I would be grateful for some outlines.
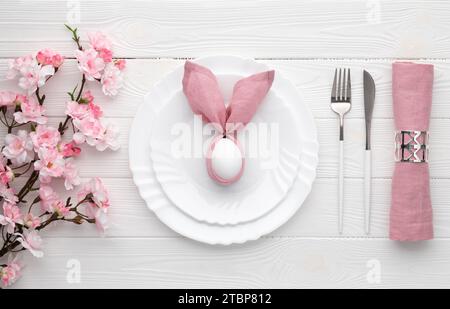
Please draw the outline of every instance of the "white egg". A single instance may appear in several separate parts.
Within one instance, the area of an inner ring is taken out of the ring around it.
[[[213,150],[211,156],[211,166],[215,174],[220,177],[224,179],[229,180],[233,178],[238,175],[242,168],[242,154],[239,148],[231,139],[227,138],[221,138],[216,142]]]

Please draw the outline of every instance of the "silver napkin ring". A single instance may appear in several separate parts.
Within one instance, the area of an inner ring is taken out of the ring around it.
[[[407,130],[395,131],[395,162],[404,162],[419,163],[428,162],[429,152],[429,132],[427,131]]]

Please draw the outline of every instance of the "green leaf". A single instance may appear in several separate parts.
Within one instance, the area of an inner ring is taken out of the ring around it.
[[[67,93],[73,102],[75,99],[75,93],[78,87],[78,84],[77,84],[72,91],[73,92],[67,92]]]
[[[65,24],[64,25],[69,31],[73,32],[73,30],[69,25]]]

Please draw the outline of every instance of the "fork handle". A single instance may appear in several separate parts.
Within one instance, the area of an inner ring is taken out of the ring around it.
[[[338,208],[338,226],[339,234],[343,234],[343,220],[344,188],[344,142],[342,138],[339,142],[339,173],[338,194],[339,201]]]

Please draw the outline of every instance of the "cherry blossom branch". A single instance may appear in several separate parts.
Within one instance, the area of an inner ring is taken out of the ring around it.
[[[112,126],[104,124],[101,118],[103,113],[100,107],[94,103],[94,98],[89,91],[84,92],[87,82],[92,81],[100,83],[104,94],[108,96],[116,95],[122,84],[122,72],[125,67],[125,60],[113,60],[110,41],[103,33],[89,34],[88,48],[84,49],[77,29],[65,25],[72,35],[72,40],[78,45],[75,54],[82,75],[80,87],[76,86],[69,94],[70,99],[67,103],[65,120],[60,122],[58,128],[47,125],[44,106],[46,98],[41,89],[55,74],[65,60],[61,55],[49,49],[43,49],[36,54],[17,58],[10,64],[7,79],[19,78],[19,86],[26,90],[26,94],[0,91],[0,123],[6,126],[8,133],[5,138],[5,145],[0,148],[0,200],[3,204],[0,210],[0,233],[2,242],[0,250],[0,258],[8,254],[11,260],[0,264],[0,288],[10,285],[19,277],[21,267],[15,257],[16,252],[26,251],[37,257],[42,257],[40,231],[57,221],[70,222],[78,225],[85,222],[96,225],[101,233],[107,228],[106,214],[109,207],[108,193],[100,178],[94,178],[80,186],[76,195],[77,202],[72,202],[70,195],[64,203],[62,198],[52,187],[52,179],[63,178],[65,188],[69,191],[80,185],[81,181],[73,161],[81,151],[80,145],[84,143],[101,151],[108,149],[118,150],[117,133]],[[16,191],[15,179],[26,175],[26,182]],[[74,133],[72,137],[62,139],[70,125]],[[24,205],[28,205],[27,211],[22,211]],[[40,204],[39,212],[34,206]],[[36,190],[39,194],[33,195]]]
[[[78,28],[72,29],[69,25],[65,24],[64,25],[72,34],[72,40],[76,43],[79,50],[82,50],[82,47],[80,43],[80,38],[77,32],[78,30]]]
[[[45,95],[44,94],[41,98],[40,93],[40,89],[39,86],[36,90],[36,93],[35,93],[39,104],[42,105],[43,105],[45,99]]]
[[[19,192],[17,196],[18,198],[18,203],[20,203],[24,201],[24,197],[30,192],[30,190],[34,185],[39,178],[39,172],[37,171],[33,171],[28,180]]]
[[[19,177],[27,173],[33,165],[34,161],[35,162],[34,160],[29,163],[16,167],[13,168],[13,170],[14,170],[20,169],[26,166],[28,167],[23,171],[22,171],[19,173],[14,173],[15,178],[16,177]]]
[[[40,95],[40,87],[37,87],[35,93],[39,104],[42,105],[43,105],[46,97],[45,94],[41,96]],[[50,76],[46,78],[45,82],[46,82],[54,76],[54,75],[50,75]],[[56,74],[59,68],[55,68],[55,72],[54,73]]]
[[[82,80],[80,89],[78,94],[76,98],[76,101],[79,102],[81,98],[83,91],[86,81],[86,77],[84,73],[82,76]]]
[[[85,74],[82,74],[82,77],[81,86],[78,93],[75,100],[75,98],[74,94],[78,86],[79,85],[76,86],[72,92],[73,93],[68,93],[72,100],[75,101],[79,102],[81,98],[84,88],[86,82],[86,78]],[[65,26],[72,34],[72,40],[76,42],[77,46],[80,51],[84,48],[81,46],[79,34],[78,36],[77,32],[77,28],[74,29],[69,26],[66,23]],[[67,115],[64,122],[60,124],[58,130],[61,135],[63,135],[66,129],[69,122],[70,120],[71,122],[71,116]]]

